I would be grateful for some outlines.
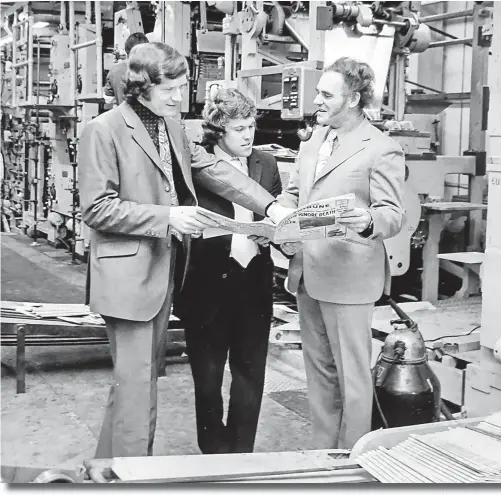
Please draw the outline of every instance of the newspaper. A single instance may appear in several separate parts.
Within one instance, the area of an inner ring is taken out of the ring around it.
[[[210,218],[218,223],[218,227],[210,227],[204,230],[203,237],[207,238],[231,234],[254,235],[267,238],[276,243],[312,240],[330,238],[346,238],[346,227],[342,226],[336,222],[336,218],[343,212],[353,209],[355,204],[355,194],[348,194],[342,196],[327,198],[307,204],[295,210],[276,225],[267,219],[257,222],[239,222],[200,207],[204,215]]]

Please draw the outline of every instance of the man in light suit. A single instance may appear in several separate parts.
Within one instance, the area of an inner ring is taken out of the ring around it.
[[[367,64],[345,57],[338,60],[325,70],[318,84],[315,102],[318,106],[317,122],[324,126],[315,130],[310,140],[302,144],[297,161],[297,168],[287,188],[278,199],[282,205],[294,208],[316,200],[351,193],[356,195],[356,208],[342,215],[338,222],[348,227],[346,239],[330,239],[283,245],[284,252],[295,255],[290,262],[288,288],[297,295],[304,358],[315,448],[351,448],[361,436],[370,431],[373,394],[370,369],[371,357],[371,324],[374,304],[385,290],[389,294],[390,272],[383,240],[396,235],[401,229],[404,213],[402,195],[405,171],[404,154],[397,143],[370,124],[364,116],[363,109],[372,100],[374,73]]]
[[[165,359],[164,334],[168,324],[172,298],[174,271],[186,269],[175,265],[176,251],[181,250],[189,262],[190,235],[198,236],[205,227],[215,225],[198,208],[192,177],[204,187],[263,215],[280,215],[281,207],[276,204],[272,195],[230,164],[216,158],[188,141],[180,124],[170,117],[177,114],[188,72],[186,60],[176,50],[162,43],[139,44],[131,51],[125,86],[126,102],[90,122],[84,130],[79,145],[79,182],[83,219],[91,229],[89,272],[90,276],[90,308],[105,318],[114,366],[114,375],[96,454],[97,458],[151,455],[156,424],[157,404],[157,378]]]
[[[174,311],[184,324],[187,349],[194,382],[198,444],[203,454],[222,453],[244,453],[253,451],[262,399],[273,302],[273,265],[269,248],[258,246],[251,240],[242,235],[225,235],[218,237],[194,240],[187,275],[182,290],[175,290]],[[220,89],[204,107],[204,138],[207,150],[242,170],[274,196],[283,190],[276,160],[272,155],[253,148],[256,108],[250,100],[235,89]],[[262,220],[262,216],[256,214],[206,190],[196,188],[199,205],[224,216],[242,221]],[[228,360],[232,377],[227,418],[225,423],[222,385],[225,365]],[[199,301],[194,311],[194,301]]]

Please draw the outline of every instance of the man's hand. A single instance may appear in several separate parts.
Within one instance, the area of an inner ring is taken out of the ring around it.
[[[273,203],[268,209],[267,215],[276,225],[284,218],[295,210],[292,208],[288,208],[283,206],[278,203]]]
[[[341,225],[343,225],[352,230],[358,233],[363,232],[369,225],[372,219],[372,218],[368,210],[361,208],[356,207],[349,211],[344,212],[338,217],[336,221]]]
[[[294,255],[302,249],[302,243],[301,241],[297,241],[295,242],[284,242],[284,243],[280,245],[282,252],[287,255],[290,256]]]
[[[270,243],[270,239],[267,238],[263,236],[251,235],[250,236],[249,234],[248,239],[250,239],[256,243],[264,247],[268,247]]]
[[[264,247],[268,247],[270,243],[270,239],[264,236],[254,235],[248,235],[247,238]],[[261,223],[268,224],[273,226],[275,225],[271,219],[269,218],[265,218],[259,222]]]
[[[183,234],[190,234],[198,237],[206,227],[217,227],[218,225],[215,221],[205,216],[197,206],[176,206],[170,208],[170,212],[169,223],[171,227]]]

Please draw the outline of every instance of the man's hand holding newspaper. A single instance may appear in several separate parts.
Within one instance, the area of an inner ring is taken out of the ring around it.
[[[355,194],[347,194],[347,195],[319,200],[302,206],[294,210],[275,225],[268,220],[257,222],[238,222],[232,219],[204,209],[203,213],[218,223],[218,227],[205,229],[203,233],[204,238],[232,234],[243,234],[262,244],[266,243],[265,239],[278,244],[289,242],[300,242],[310,240],[333,238],[344,238],[346,234],[346,226],[340,224],[337,220],[343,212],[354,210],[355,204]]]
[[[296,242],[286,242],[280,245],[280,247],[283,253],[288,256],[292,256],[294,255],[302,249],[302,243],[303,242],[300,241]]]

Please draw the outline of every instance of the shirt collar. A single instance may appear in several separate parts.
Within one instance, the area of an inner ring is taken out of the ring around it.
[[[327,137],[331,134],[337,138],[339,144],[341,140],[344,140],[350,137],[353,133],[357,132],[362,124],[364,123],[365,119],[361,119],[363,120],[355,127],[346,133],[342,134],[342,136],[340,136],[334,128],[330,128],[326,135],[326,139],[327,141]]]
[[[245,167],[247,167],[247,158],[245,157],[235,157],[231,156],[223,150],[216,144],[214,146],[214,155],[219,159],[226,161],[230,163],[233,161],[238,160]]]

